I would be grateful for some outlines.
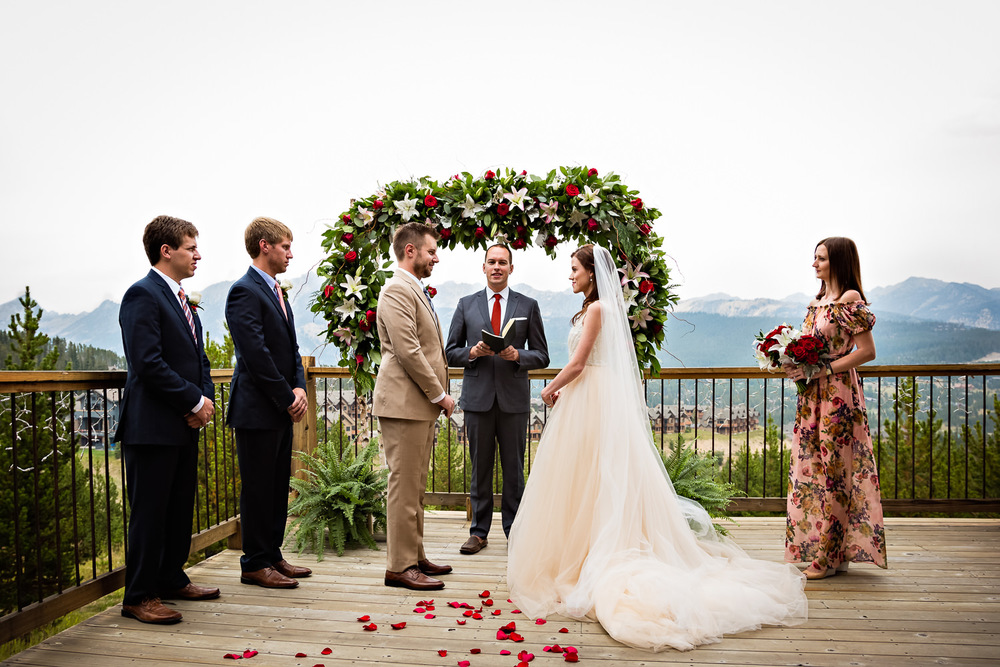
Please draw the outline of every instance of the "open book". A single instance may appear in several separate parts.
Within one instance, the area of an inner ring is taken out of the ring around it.
[[[516,331],[514,326],[515,322],[527,320],[525,317],[516,317],[509,320],[504,327],[499,336],[486,329],[482,329],[482,341],[491,348],[493,352],[498,353],[510,346],[515,336]]]

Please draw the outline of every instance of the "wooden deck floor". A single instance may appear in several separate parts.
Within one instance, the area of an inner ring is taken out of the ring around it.
[[[536,655],[532,667],[563,664],[562,657],[542,650],[548,644],[572,645],[579,650],[580,663],[595,665],[653,665],[667,663],[749,665],[1000,665],[1000,520],[889,519],[887,529],[890,570],[861,566],[847,574],[807,585],[811,619],[801,627],[765,629],[726,638],[720,643],[685,652],[646,653],[617,644],[596,624],[554,619],[541,626],[512,611],[505,586],[505,543],[501,536],[477,556],[460,556],[457,549],[468,535],[463,513],[428,513],[427,540],[429,558],[456,566],[444,590],[425,596],[383,586],[384,553],[358,549],[318,563],[292,559],[312,567],[315,573],[294,591],[272,591],[239,584],[238,552],[224,552],[190,569],[194,582],[220,586],[223,597],[206,603],[175,602],[185,621],[175,626],[149,626],[121,617],[116,606],[6,661],[2,664],[83,667],[226,665],[299,667],[358,665],[455,665],[467,659],[473,667],[514,667],[521,649]],[[733,537],[754,556],[780,562],[782,555],[783,519],[742,519]],[[479,605],[482,590],[489,590],[501,614],[457,625],[462,612],[447,606],[451,600]],[[513,620],[524,642],[497,641],[496,629]],[[434,619],[413,611],[423,597],[435,598]],[[260,652],[254,658],[236,663],[223,656],[250,648]],[[379,629],[366,632],[356,617],[367,614]],[[404,630],[392,630],[390,624],[406,621]],[[504,648],[514,655],[499,655]]]

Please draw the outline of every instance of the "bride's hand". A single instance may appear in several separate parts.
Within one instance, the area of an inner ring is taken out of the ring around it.
[[[549,407],[553,407],[559,395],[559,391],[550,391],[548,386],[542,390],[541,395],[544,404]]]

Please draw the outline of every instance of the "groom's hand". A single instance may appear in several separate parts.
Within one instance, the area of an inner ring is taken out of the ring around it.
[[[450,418],[454,410],[455,406],[455,401],[450,395],[446,394],[443,399],[442,399],[436,404],[440,406],[446,417],[446,418]]]

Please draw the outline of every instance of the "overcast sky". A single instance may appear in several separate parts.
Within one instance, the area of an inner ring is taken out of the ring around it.
[[[196,223],[203,260],[188,290],[240,276],[248,263],[241,232],[255,215],[276,216],[296,232],[290,276],[299,276],[321,259],[320,234],[354,196],[365,196],[387,181],[509,166],[540,175],[559,165],[586,165],[617,173],[664,215],[657,223],[685,298],[721,291],[744,297],[777,297],[816,289],[810,264],[814,242],[828,235],[851,235],[859,244],[866,287],[894,284],[912,275],[1000,287],[996,258],[1000,238],[1000,1],[827,2],[467,2],[39,1],[0,0],[0,214],[4,232],[0,302],[17,297],[27,283],[44,309],[62,312],[89,310],[106,298],[117,300],[148,268],[140,241],[143,225],[162,212]],[[564,290],[568,252],[555,264],[538,251],[516,256],[513,281]],[[431,281],[467,280],[480,269],[481,257],[457,251],[445,254]]]

